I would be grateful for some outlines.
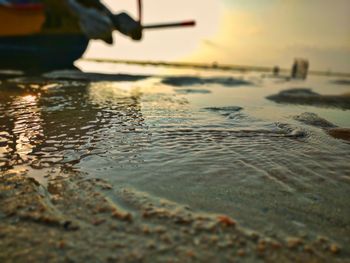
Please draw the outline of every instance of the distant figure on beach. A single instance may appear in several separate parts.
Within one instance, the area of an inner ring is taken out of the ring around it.
[[[278,77],[279,76],[280,70],[279,66],[274,66],[273,69],[273,76]]]
[[[309,61],[305,59],[303,59],[297,58],[299,59],[295,59],[292,67],[291,74],[291,78],[294,79],[303,79],[305,80],[307,78],[309,66]]]

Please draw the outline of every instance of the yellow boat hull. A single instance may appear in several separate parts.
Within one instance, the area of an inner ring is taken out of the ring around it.
[[[69,68],[73,66],[73,62],[82,56],[88,46],[89,40],[81,31],[76,18],[68,12],[64,5],[62,0],[48,0],[41,4],[15,4],[8,6],[0,5],[0,69],[7,69],[36,70],[49,70],[54,69]]]
[[[29,8],[23,8],[19,6],[14,7],[0,6],[0,36],[17,36],[34,34],[40,32],[43,25],[45,21],[45,13],[43,8],[39,5],[34,5]]]

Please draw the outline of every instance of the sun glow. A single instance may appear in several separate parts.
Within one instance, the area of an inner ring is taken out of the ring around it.
[[[350,0],[339,0],[335,2],[327,0],[293,1],[263,0],[256,1],[236,0],[221,0],[159,1],[144,1],[144,23],[163,22],[168,22],[187,19],[194,19],[198,22],[195,28],[147,31],[141,42],[133,42],[115,32],[115,45],[109,46],[97,41],[93,42],[85,56],[92,58],[108,58],[138,60],[155,60],[201,62],[211,63],[213,62],[243,65],[290,67],[295,57],[304,57],[310,60],[312,70],[328,70],[350,72],[350,17],[347,12],[350,8]],[[110,6],[116,13],[125,10],[136,17],[136,1],[121,1],[105,0],[106,4]]]

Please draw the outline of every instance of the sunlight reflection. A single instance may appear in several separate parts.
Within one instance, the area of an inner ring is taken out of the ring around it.
[[[39,137],[43,135],[43,131],[41,123],[42,122],[40,109],[38,105],[39,96],[31,95],[27,95],[20,97],[16,98],[13,102],[13,106],[16,110],[14,113],[14,125],[13,132],[16,138],[16,151],[22,161],[26,162],[29,158],[28,155],[32,152],[34,147],[40,142]]]
[[[30,103],[32,103],[36,101],[37,99],[38,98],[34,95],[27,95],[22,97],[23,102]]]
[[[174,93],[173,89],[164,85],[160,85],[160,78],[154,78],[149,78],[145,80],[138,81],[132,82],[105,82],[91,83],[89,86],[89,97],[92,102],[99,104],[104,104],[107,102],[113,103],[117,103],[121,98],[130,97],[134,97],[139,98],[144,95],[149,94],[168,93]]]

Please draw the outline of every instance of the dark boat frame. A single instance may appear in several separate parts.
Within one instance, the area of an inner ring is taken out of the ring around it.
[[[34,35],[22,36],[0,37],[0,68],[5,69],[20,69],[28,71],[29,70],[43,70],[72,68],[74,61],[80,58],[84,54],[90,40],[81,34],[36,34]]]

